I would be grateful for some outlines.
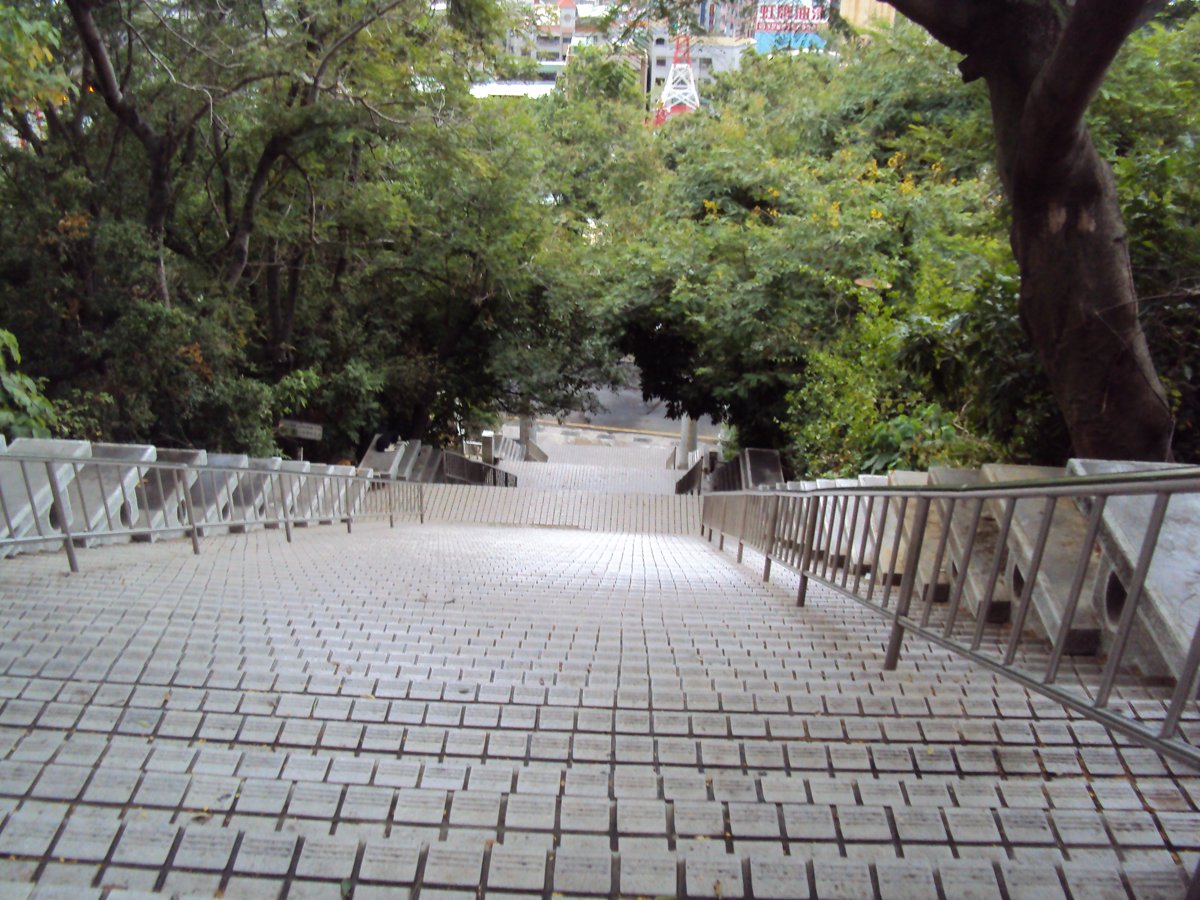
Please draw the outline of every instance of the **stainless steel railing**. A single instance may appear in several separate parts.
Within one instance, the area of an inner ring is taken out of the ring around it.
[[[453,484],[465,484],[502,487],[517,487],[517,476],[495,466],[448,451],[443,451],[443,474],[445,482]]]
[[[359,475],[353,467],[298,464],[276,461],[278,466],[224,465],[116,460],[9,452],[0,453],[0,558],[22,550],[63,548],[72,571],[79,571],[76,547],[124,540],[147,541],[167,537],[190,537],[195,554],[200,552],[200,539],[206,535],[259,528],[283,528],[290,543],[294,526],[340,522],[351,532],[354,522],[375,519],[424,519],[423,485]]]
[[[702,491],[704,472],[703,460],[697,460],[684,475],[677,480],[675,487],[676,495],[691,494],[699,495]]]
[[[1194,558],[1200,524],[1182,511],[1171,517],[1171,500],[1182,508],[1200,492],[1200,468],[1182,468],[1123,476],[1095,476],[965,487],[815,489],[799,492],[709,493],[702,503],[702,526],[710,539],[736,538],[739,563],[747,546],[763,555],[763,579],[769,579],[773,562],[799,573],[798,605],[803,605],[814,581],[860,603],[892,622],[883,667],[896,668],[907,635],[917,636],[1017,682],[1170,757],[1200,768],[1197,679],[1200,662],[1200,583],[1180,583],[1174,567],[1182,555]],[[1164,662],[1174,686],[1152,719],[1144,706],[1121,701],[1121,692],[1143,664],[1148,642],[1162,641],[1160,607],[1171,611],[1179,631]],[[1111,592],[1115,578],[1120,588],[1098,615],[1083,599],[1089,590],[1093,599]],[[1156,554],[1166,542],[1165,557],[1155,569]],[[1120,528],[1105,512],[1121,512]],[[1104,562],[1113,569],[1104,587]]]

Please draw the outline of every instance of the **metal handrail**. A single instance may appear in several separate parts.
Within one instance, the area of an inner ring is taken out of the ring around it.
[[[1196,624],[1177,659],[1170,660],[1175,682],[1158,723],[1137,718],[1132,707],[1111,702],[1115,689],[1132,668],[1134,627],[1144,627],[1148,579],[1172,496],[1200,493],[1200,468],[972,485],[850,487],[706,494],[700,521],[709,538],[736,538],[739,563],[747,546],[763,554],[763,579],[768,580],[774,562],[800,575],[797,604],[804,605],[810,582],[818,582],[874,611],[892,623],[883,668],[896,668],[906,634],[914,634],[1056,701],[1169,757],[1200,768],[1200,750],[1182,730],[1185,711],[1195,718],[1200,649],[1200,620]],[[1100,664],[1074,665],[1069,662],[1079,635],[1073,628],[1086,617],[1081,602],[1086,581],[1095,580],[1100,553],[1127,576],[1126,596]],[[1104,518],[1105,509],[1129,497],[1151,506],[1124,562]],[[1044,623],[1045,636],[1030,633],[1036,600],[1052,589],[1050,569],[1071,576],[1052,590],[1066,589],[1060,621]],[[1006,564],[1021,576],[1006,610],[997,590]],[[976,540],[984,515],[994,529],[990,553]],[[1031,534],[1014,525],[1019,506]],[[1022,539],[1019,566],[1012,544]],[[1007,624],[996,623],[997,613],[1007,611]],[[970,576],[974,576],[972,602],[967,599]],[[1047,548],[1057,557],[1053,567],[1048,564]],[[937,583],[950,571],[949,585]]]
[[[312,471],[293,471],[257,466],[232,466],[150,461],[140,462],[89,457],[68,457],[7,451],[0,455],[0,499],[0,559],[22,548],[62,546],[72,572],[79,571],[76,547],[119,540],[153,540],[160,537],[190,537],[195,554],[200,552],[200,539],[210,533],[282,527],[290,543],[294,526],[340,522],[351,532],[355,521],[386,518],[393,527],[398,516],[423,520],[423,485],[322,468]]]
[[[703,460],[697,460],[686,473],[677,480],[675,490],[676,495],[693,494],[699,495],[702,491],[704,473]]]
[[[444,476],[447,483],[503,487],[517,487],[517,476],[496,466],[472,459],[450,451],[445,451],[443,456],[444,468]]]

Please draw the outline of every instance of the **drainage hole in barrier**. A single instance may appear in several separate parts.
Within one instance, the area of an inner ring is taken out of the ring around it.
[[[1127,598],[1127,590],[1115,573],[1110,573],[1105,587],[1105,606],[1106,614],[1111,624],[1116,625],[1119,621],[1123,612]]]

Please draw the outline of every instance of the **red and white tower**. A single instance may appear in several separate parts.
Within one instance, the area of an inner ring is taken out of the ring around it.
[[[690,56],[690,35],[686,34],[677,35],[672,65],[655,113],[654,125],[658,127],[674,116],[693,111],[699,107],[700,103]]]

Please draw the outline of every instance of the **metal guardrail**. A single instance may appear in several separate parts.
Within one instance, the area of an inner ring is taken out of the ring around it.
[[[141,462],[24,454],[10,451],[0,454],[0,559],[23,549],[64,549],[71,571],[79,571],[76,546],[123,540],[152,540],[163,537],[190,537],[194,553],[200,553],[200,539],[208,534],[257,528],[283,528],[290,543],[294,526],[340,522],[351,532],[355,521],[386,518],[393,527],[398,517],[425,521],[422,485],[334,470],[345,468],[320,466],[310,471],[290,471],[286,469],[159,462]]]
[[[798,605],[804,605],[809,584],[816,581],[892,621],[883,667],[896,668],[906,634],[913,634],[1014,681],[1173,759],[1200,768],[1200,732],[1197,728],[1197,672],[1200,667],[1200,621],[1175,664],[1176,679],[1159,721],[1125,703],[1113,703],[1113,692],[1131,672],[1131,638],[1137,622],[1143,628],[1147,581],[1171,498],[1200,492],[1200,469],[1192,468],[1119,476],[1095,476],[965,487],[819,489],[801,492],[708,493],[703,500],[701,525],[709,537],[736,538],[739,563],[746,546],[764,554],[763,578],[768,581],[773,562],[799,573]],[[1137,498],[1149,508],[1140,537],[1133,542],[1126,591],[1104,656],[1078,663],[1070,641],[1085,583],[1105,540],[1103,511],[1121,498]],[[1006,624],[996,623],[997,591],[1019,507],[1023,521],[1038,523],[1019,579],[1014,579]],[[1047,589],[1047,547],[1053,544],[1056,572],[1070,572],[1060,622],[1042,638],[1031,632],[1034,591]],[[977,540],[986,506],[999,524],[996,534]],[[954,522],[964,523],[953,569],[947,550]],[[972,605],[964,602],[969,570],[981,588]],[[955,571],[948,592],[927,576],[946,570]],[[1079,510],[1065,526],[1062,503]],[[919,572],[924,571],[926,584],[918,590]]]
[[[746,448],[733,458],[717,465],[712,472],[709,485],[711,491],[716,492],[738,491],[769,487],[783,482],[782,464],[778,451],[755,448]]]
[[[684,475],[676,481],[675,490],[675,495],[694,494],[701,494],[704,475],[703,459],[696,461]]]
[[[443,454],[441,475],[446,483],[507,487],[517,487],[517,476],[484,462],[473,460],[446,450]]]
[[[544,463],[549,461],[549,457],[545,450],[544,450],[532,440],[526,440],[524,444],[525,452],[525,462],[537,462]]]

